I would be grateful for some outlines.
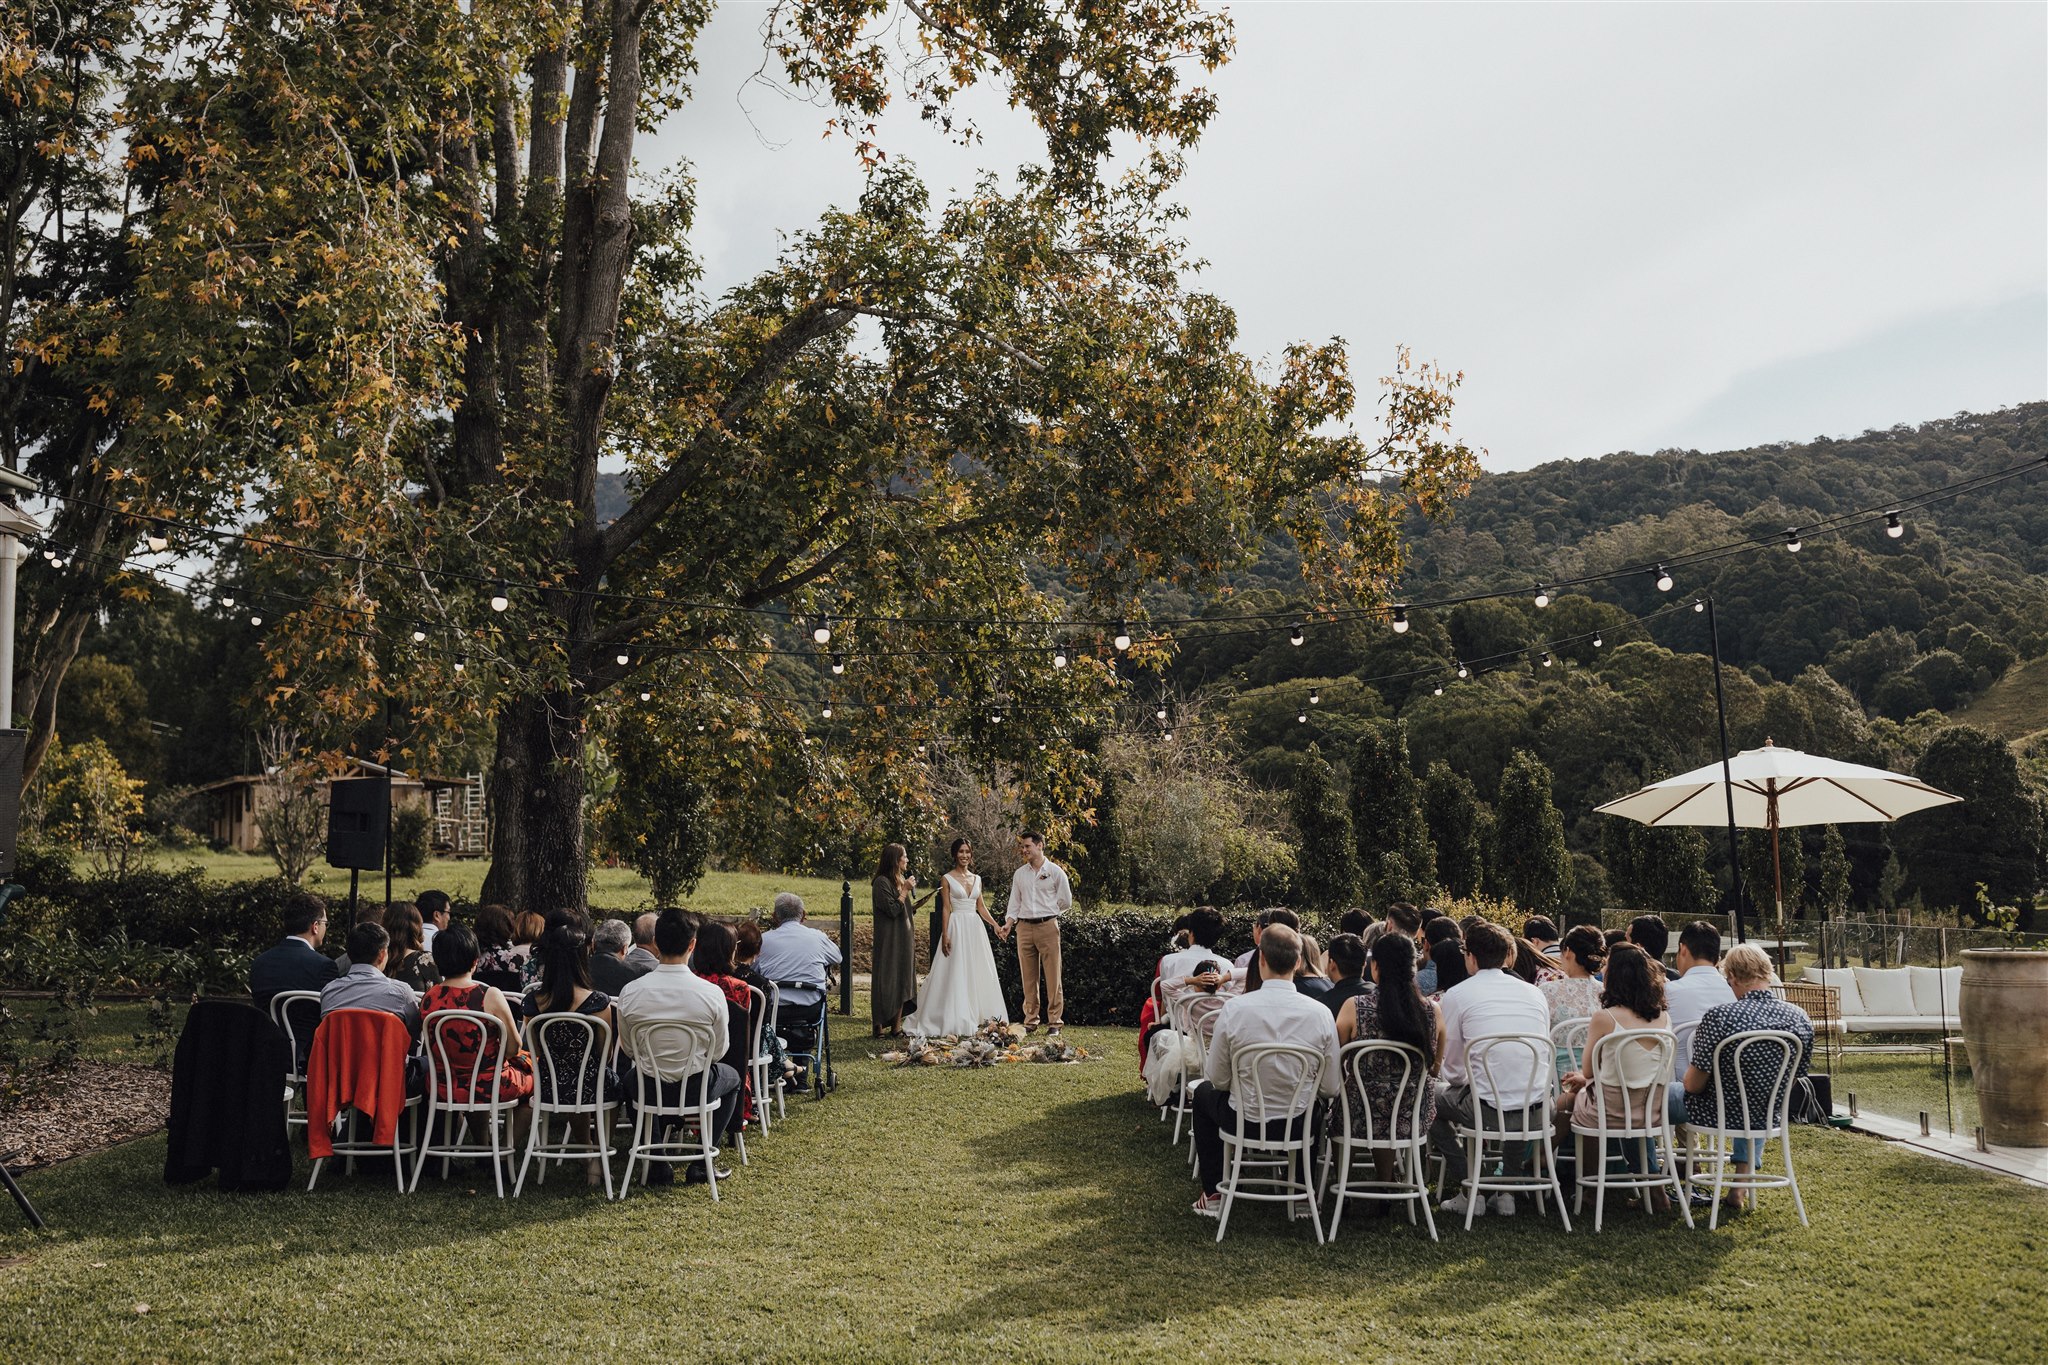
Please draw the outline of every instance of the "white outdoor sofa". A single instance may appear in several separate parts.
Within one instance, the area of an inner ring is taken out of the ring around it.
[[[1922,967],[1806,969],[1801,978],[1785,987],[1786,1000],[1806,1010],[1817,1032],[1838,1033],[1939,1032],[1950,1035],[1960,1029],[1959,1007],[1962,967],[1943,968]]]

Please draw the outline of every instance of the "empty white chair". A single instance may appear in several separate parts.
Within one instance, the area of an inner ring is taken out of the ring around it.
[[[271,1018],[286,1038],[290,1052],[289,1068],[286,1077],[286,1131],[307,1126],[305,1107],[306,1065],[313,1035],[320,1019],[320,994],[315,991],[283,991],[272,997],[269,1007]]]
[[[1236,1117],[1233,1125],[1220,1129],[1226,1166],[1218,1188],[1223,1197],[1216,1240],[1222,1241],[1236,1200],[1306,1204],[1317,1243],[1325,1241],[1312,1171],[1313,1109],[1317,1101],[1324,1054],[1319,1048],[1284,1044],[1261,1044],[1235,1051],[1232,1056],[1231,1105]],[[1296,1079],[1289,1087],[1269,1087],[1262,1077],[1262,1066],[1294,1071]],[[1287,1119],[1279,1137],[1265,1136],[1266,1123]]]
[[[621,1198],[631,1189],[634,1163],[639,1163],[641,1184],[646,1185],[653,1163],[684,1164],[703,1163],[712,1198],[718,1200],[716,1126],[717,1099],[710,1097],[709,1072],[719,1059],[713,1048],[713,1029],[709,1022],[690,1020],[656,1020],[627,1024],[624,1029],[635,1072],[635,1121],[625,1180],[618,1191]],[[687,1079],[703,1075],[695,1101],[687,1098]],[[663,1137],[664,1128],[674,1127],[674,1136]],[[669,1086],[674,1086],[674,1099],[664,1096]]]
[[[1469,1230],[1480,1198],[1489,1193],[1535,1192],[1540,1212],[1546,1198],[1554,1198],[1566,1231],[1571,1230],[1550,1141],[1554,1123],[1554,1044],[1549,1036],[1534,1034],[1495,1034],[1476,1037],[1468,1043],[1467,1060],[1474,1114],[1470,1125],[1453,1123],[1453,1132],[1467,1143],[1467,1171],[1462,1187],[1466,1197],[1465,1229]],[[1515,1143],[1529,1148],[1529,1170],[1525,1174],[1487,1173],[1484,1159],[1489,1146],[1505,1153]],[[1537,1097],[1525,1106],[1497,1107],[1489,1097],[1520,1098],[1526,1094]]]
[[[522,1099],[503,1094],[504,1061],[514,1056],[511,1032],[498,1018],[478,1010],[438,1010],[424,1019],[423,1040],[427,1064],[426,1117],[409,1188],[415,1191],[428,1157],[441,1156],[443,1179],[453,1156],[490,1156],[497,1194],[503,1198],[505,1166],[516,1151],[507,1125]],[[464,1141],[472,1116],[482,1121],[487,1133],[477,1142]],[[438,1116],[442,1125],[442,1140],[434,1142],[434,1123]],[[486,1074],[484,1063],[488,1057],[494,1062]]]
[[[1561,1021],[1551,1029],[1557,1073],[1561,1078],[1564,1074],[1578,1071],[1584,1065],[1584,1055],[1590,1023],[1589,1016]]]
[[[1786,1030],[1750,1030],[1726,1036],[1714,1049],[1712,1071],[1717,1119],[1715,1126],[1687,1125],[1695,1139],[1704,1139],[1704,1147],[1695,1145],[1692,1182],[1711,1186],[1713,1205],[1709,1226],[1716,1229],[1724,1191],[1789,1188],[1802,1225],[1810,1227],[1797,1181],[1789,1134],[1789,1102],[1804,1048],[1799,1036]],[[1777,1140],[1784,1170],[1779,1174],[1762,1169],[1767,1142]],[[1740,1141],[1750,1146],[1750,1171],[1735,1173],[1733,1146]]]
[[[1579,1152],[1573,1210],[1582,1210],[1584,1190],[1590,1186],[1595,1192],[1595,1232],[1602,1230],[1605,1193],[1611,1188],[1648,1190],[1669,1187],[1690,1228],[1689,1202],[1678,1178],[1668,1107],[1668,1080],[1675,1048],[1675,1037],[1665,1030],[1615,1030],[1594,1043],[1586,1064],[1596,1121],[1591,1125],[1571,1124]],[[1642,1169],[1611,1173],[1606,1153],[1609,1141],[1640,1144]]]
[[[544,1183],[547,1161],[598,1160],[607,1199],[612,1196],[610,1119],[616,1103],[607,1094],[607,1082],[614,1045],[611,1025],[603,1015],[562,1012],[539,1014],[525,1021],[522,1032],[536,1069],[532,1120],[513,1193],[520,1196],[529,1168],[538,1162],[539,1183]],[[574,1132],[578,1119],[587,1121],[590,1137],[578,1142]],[[561,1136],[552,1142],[548,1136],[550,1121],[560,1120]]]
[[[1415,1223],[1418,1204],[1433,1241],[1438,1239],[1424,1167],[1428,1137],[1424,1111],[1430,1079],[1424,1054],[1406,1045],[1381,1039],[1365,1039],[1345,1046],[1339,1059],[1347,1081],[1345,1097],[1338,1103],[1339,1124],[1329,1141],[1336,1158],[1335,1199],[1328,1235],[1334,1241],[1346,1202],[1353,1199],[1407,1202],[1410,1223]],[[1382,1123],[1369,1100],[1368,1075],[1376,1069],[1394,1074],[1390,1123]],[[1375,1158],[1383,1153],[1393,1159],[1393,1178],[1380,1179]],[[1354,1156],[1362,1160],[1364,1175],[1353,1178]],[[1354,1094],[1367,1101],[1360,1107],[1350,1103]]]

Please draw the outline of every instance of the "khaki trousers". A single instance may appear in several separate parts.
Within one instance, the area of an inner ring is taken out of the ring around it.
[[[1023,1009],[1027,1028],[1040,1023],[1040,978],[1044,978],[1047,1022],[1051,1028],[1063,1027],[1063,996],[1061,980],[1061,943],[1059,918],[1018,921],[1015,931],[1024,998]]]

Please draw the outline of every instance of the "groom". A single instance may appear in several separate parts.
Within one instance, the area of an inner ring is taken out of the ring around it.
[[[1040,977],[1044,975],[1047,1019],[1050,1033],[1060,1033],[1063,1022],[1063,996],[1061,982],[1060,916],[1072,908],[1072,892],[1066,872],[1045,857],[1043,834],[1028,830],[1019,837],[1019,851],[1023,861],[1013,875],[1005,916],[1005,936],[1015,931],[1024,999],[1024,1019],[1027,1033],[1036,1032],[1040,1021]]]

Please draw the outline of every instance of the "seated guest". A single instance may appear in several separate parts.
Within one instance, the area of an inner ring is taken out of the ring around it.
[[[386,908],[384,926],[389,937],[389,952],[385,970],[387,975],[416,991],[421,991],[441,978],[438,968],[423,947],[423,921],[418,909],[409,903],[396,903]]]
[[[1599,1005],[1590,1018],[1585,1051],[1578,1069],[1561,1077],[1563,1100],[1557,1119],[1560,1142],[1570,1136],[1572,1126],[1598,1127],[1603,1100],[1608,1127],[1643,1127],[1650,1121],[1642,1106],[1640,1089],[1633,1104],[1623,1087],[1603,1081],[1599,1098],[1592,1089],[1591,1061],[1594,1045],[1616,1031],[1656,1030],[1669,1032],[1670,1017],[1665,1003],[1662,973],[1641,948],[1625,943],[1608,954]],[[1670,1211],[1667,1191],[1652,1191],[1652,1207],[1660,1213]],[[1661,1082],[1649,1092],[1653,1103],[1666,1104],[1666,1085]],[[1632,1169],[1641,1169],[1641,1157],[1633,1151],[1627,1155]],[[1625,1045],[1649,1049],[1648,1040]],[[1580,1170],[1591,1155],[1580,1151]]]
[[[1332,986],[1321,998],[1334,1015],[1341,1011],[1346,1001],[1370,991],[1370,984],[1366,979],[1367,947],[1364,939],[1357,934],[1341,933],[1330,942],[1327,955]],[[1410,960],[1412,973],[1413,945],[1410,939]]]
[[[283,911],[285,938],[277,945],[257,956],[250,966],[249,988],[255,1005],[267,1013],[274,996],[287,991],[319,991],[340,974],[334,962],[318,950],[327,926],[327,909],[324,900],[307,892],[295,892],[288,898]]]
[[[414,903],[422,917],[423,931],[423,947],[431,953],[433,939],[440,929],[447,927],[450,920],[451,902],[447,893],[436,890],[427,890],[416,896]]]
[[[1605,931],[1603,936],[1605,945],[1610,951],[1615,945],[1631,941],[1627,929],[1610,929]]]
[[[1766,952],[1753,944],[1738,944],[1727,951],[1720,967],[1736,1000],[1707,1009],[1695,1033],[1691,1055],[1683,1081],[1672,1086],[1673,1100],[1682,1100],[1683,1116],[1674,1109],[1673,1120],[1707,1128],[1719,1124],[1716,1093],[1725,1090],[1729,1102],[1728,1125],[1755,1128],[1768,1126],[1769,1077],[1753,1074],[1763,1060],[1751,1055],[1747,1091],[1751,1112],[1743,1114],[1731,1055],[1722,1059],[1727,1074],[1714,1075],[1715,1050],[1725,1039],[1738,1033],[1759,1030],[1789,1031],[1802,1041],[1794,1078],[1808,1074],[1814,1035],[1808,1015],[1771,993],[1776,978]],[[1758,1154],[1748,1140],[1733,1143],[1732,1171],[1748,1174]],[[1732,1192],[1723,1198],[1724,1207],[1740,1209],[1748,1206],[1741,1192]],[[1774,1065],[1780,1059],[1773,1053],[1769,1060]]]
[[[753,1021],[753,1005],[749,984],[738,975],[735,961],[737,940],[731,926],[716,920],[705,920],[698,931],[691,961],[691,970],[721,991],[728,1005],[729,1043],[722,1060],[749,1082]],[[742,1124],[752,1116],[752,1096],[750,1083],[742,1097],[740,1120]]]
[[[378,904],[365,903],[359,905],[355,911],[350,926],[372,923],[382,927],[387,910],[385,906]],[[343,953],[336,960],[337,973],[345,975],[353,965],[345,946]]]
[[[1421,1075],[1410,1074],[1410,1080],[1422,1087],[1422,1131],[1427,1132],[1434,1118],[1434,1088],[1429,1079],[1440,1069],[1444,1034],[1440,1006],[1422,996],[1415,983],[1416,948],[1411,936],[1396,934],[1382,936],[1374,946],[1371,962],[1372,982],[1363,993],[1342,1004],[1335,1019],[1341,1045],[1361,1040],[1385,1040],[1409,1046],[1421,1055]],[[1365,1132],[1363,1120],[1369,1109],[1375,1136],[1413,1137],[1409,1110],[1394,1113],[1403,1070],[1393,1059],[1377,1055],[1362,1065],[1364,1084],[1362,1091],[1347,1068],[1344,1077],[1347,1103],[1358,1133]],[[1392,1153],[1374,1153],[1378,1178],[1391,1179],[1393,1169]]]
[[[1437,980],[1435,949],[1440,943],[1449,942],[1462,946],[1462,934],[1456,922],[1438,912],[1432,912],[1432,916],[1424,921],[1418,943],[1421,964],[1418,970],[1418,985],[1425,995],[1438,994],[1445,985]]]
[[[1412,904],[1405,902],[1395,902],[1387,906],[1385,916],[1381,922],[1392,930],[1406,935],[1415,941],[1418,949],[1418,960],[1423,954],[1424,943],[1421,937],[1425,918],[1424,912]]]
[[[594,959],[590,951],[592,932],[585,918],[564,912],[551,923],[534,946],[533,959],[539,963],[539,979],[524,995],[524,1014],[529,1018],[542,1013],[576,1013],[606,1017],[616,1030],[617,1021],[612,1011],[613,998],[609,992],[596,988],[591,970]]]
[[[528,910],[517,913],[513,919],[513,954],[518,960],[522,972],[532,957],[535,945],[546,928],[546,918],[538,912]]]
[[[1539,983],[1539,989],[1548,1005],[1551,1030],[1571,1020],[1591,1017],[1598,1004],[1602,988],[1598,977],[1607,958],[1606,942],[1600,931],[1589,925],[1573,926],[1564,937],[1558,962],[1563,974],[1560,978]],[[1570,1069],[1573,1059],[1567,1051],[1558,1052],[1560,1075]]]
[[[1669,945],[1670,931],[1661,917],[1653,914],[1643,914],[1632,919],[1626,931],[1627,941],[1643,949],[1662,972],[1664,955]]]
[[[643,972],[651,969],[659,962],[654,950],[653,930],[657,915],[653,912],[644,912],[634,918],[631,927],[633,945],[626,955],[626,962]]]
[[[1250,989],[1257,987],[1260,977],[1257,953],[1257,945],[1268,927],[1278,924],[1298,933],[1300,926],[1299,917],[1291,910],[1281,907],[1274,907],[1259,911],[1255,921],[1253,948],[1238,956],[1233,963],[1233,967],[1246,973]]]
[[[1523,936],[1539,954],[1551,959],[1557,958],[1561,951],[1561,940],[1554,922],[1548,916],[1530,916],[1525,922]]]
[[[818,1012],[822,1009],[831,980],[831,969],[843,963],[840,948],[831,938],[806,924],[802,898],[786,891],[775,896],[772,927],[764,933],[756,965],[761,974],[777,984],[781,1011],[773,1025],[793,1052],[811,1054],[816,1045]]]
[[[1547,965],[1535,948],[1524,939],[1515,939],[1510,971],[1531,984],[1536,984],[1544,978]]]
[[[440,979],[428,987],[421,1002],[423,1034],[437,1012],[464,1011],[486,1014],[504,1026],[503,1051],[499,1034],[472,1024],[450,1024],[442,1033],[437,1050],[429,1039],[429,1056],[437,1067],[444,1057],[450,1073],[437,1079],[440,1097],[461,1103],[490,1099],[523,1100],[533,1093],[534,1081],[530,1060],[519,1049],[520,1030],[505,995],[496,987],[475,982],[473,974],[479,952],[476,938],[466,926],[452,925],[435,936],[434,959]]]
[[[763,934],[759,924],[750,919],[740,921],[735,927],[735,972],[741,980],[761,991],[773,1011],[775,998],[773,984],[757,967],[763,941]],[[770,1026],[763,1031],[763,1049],[768,1057],[771,1073],[787,1075],[796,1069],[787,1059],[786,1050],[771,1018]]]
[[[1469,977],[1446,991],[1440,1001],[1445,1040],[1440,1079],[1436,1083],[1436,1116],[1430,1134],[1432,1144],[1445,1160],[1447,1184],[1461,1184],[1467,1174],[1466,1144],[1453,1132],[1453,1125],[1472,1126],[1481,1109],[1508,1115],[1511,1130],[1518,1115],[1526,1125],[1526,1110],[1543,1102],[1554,1077],[1546,1052],[1532,1070],[1526,1049],[1503,1049],[1494,1053],[1489,1070],[1493,1090],[1485,1090],[1486,1078],[1472,1073],[1467,1051],[1470,1040],[1503,1033],[1548,1037],[1548,1005],[1538,988],[1503,970],[1512,955],[1512,940],[1504,929],[1482,920],[1467,932],[1464,955]],[[1504,1159],[1510,1170],[1525,1168],[1529,1156],[1523,1143],[1507,1143]],[[1516,1210],[1512,1193],[1494,1195],[1490,1206],[1496,1214],[1511,1215]],[[1463,1216],[1470,1196],[1462,1192],[1444,1204],[1445,1211]]]
[[[1261,986],[1228,1002],[1221,1009],[1205,1058],[1204,1077],[1208,1083],[1193,1091],[1194,1139],[1203,1191],[1193,1210],[1202,1216],[1220,1216],[1223,1201],[1219,1191],[1224,1161],[1223,1129],[1235,1131],[1238,1119],[1229,1087],[1234,1081],[1233,1059],[1239,1050],[1263,1044],[1297,1044],[1314,1048],[1321,1054],[1315,1070],[1316,1094],[1330,1098],[1341,1092],[1336,1023],[1326,1008],[1296,991],[1293,978],[1300,957],[1298,936],[1290,926],[1270,922],[1260,938]],[[1291,1091],[1303,1078],[1297,1059],[1269,1058],[1259,1076],[1267,1093]],[[1276,1138],[1300,1134],[1312,1110],[1295,1114],[1259,1115],[1261,1136]]]
[[[628,961],[626,955],[631,944],[631,927],[625,920],[607,919],[597,925],[593,934],[589,964],[589,974],[593,985],[610,995],[616,995],[628,983],[650,969]]]
[[[1431,995],[1440,999],[1451,989],[1464,982],[1470,974],[1466,946],[1456,937],[1440,940],[1430,949],[1430,964],[1426,971],[1435,989]]]
[[[1191,975],[1201,962],[1218,957],[1216,945],[1225,931],[1225,922],[1222,914],[1212,907],[1198,907],[1182,917],[1178,925],[1189,937],[1190,943],[1163,956],[1158,963],[1157,975],[1162,981]]]
[[[1695,920],[1684,927],[1680,934],[1676,960],[1676,977],[1666,984],[1666,997],[1674,1032],[1698,1024],[1708,1010],[1718,1005],[1733,1003],[1736,997],[1719,969],[1721,942],[1719,931],[1710,921]],[[1682,1080],[1689,1058],[1682,1055],[1675,1058],[1674,1080]]]
[[[1339,920],[1339,933],[1362,937],[1371,927],[1375,921],[1364,909],[1354,908],[1346,911]]]
[[[593,987],[591,969],[597,959],[586,951],[591,938],[586,922],[572,921],[548,928],[534,946],[533,957],[540,962],[540,979],[522,1000],[527,1027],[535,1031],[534,1055],[535,1090],[543,1101],[553,1102],[557,1086],[586,1100],[597,1091],[613,1102],[623,1097],[610,1049],[597,1057],[581,1056],[576,1049],[587,1044],[589,1036],[580,1030],[552,1026],[540,1015],[571,1014],[602,1018],[616,1041],[619,1021],[611,994]],[[601,1183],[603,1174],[596,1158],[587,1163],[586,1180],[592,1188]],[[579,1140],[588,1140],[590,1119],[580,1115],[573,1120],[572,1131]],[[626,941],[623,922],[605,922],[620,929],[619,943]],[[542,1052],[552,1047],[552,1063]]]
[[[639,1032],[651,1024],[676,1021],[702,1023],[710,1028],[712,1059],[725,1055],[730,1045],[730,1016],[724,992],[692,972],[689,961],[698,931],[693,917],[681,909],[667,908],[658,914],[654,932],[659,965],[627,985],[615,1004],[628,1057],[632,1057]],[[740,1108],[741,1075],[727,1064],[713,1059],[707,1068],[663,1085],[662,1103],[677,1103],[676,1084],[682,1087],[680,1103],[693,1104],[705,1098],[718,1101],[711,1140],[721,1145],[734,1124]],[[679,1071],[691,1059],[678,1055],[656,1056],[665,1074]],[[629,1062],[624,1084],[629,1102],[638,1105],[641,1093]],[[673,1168],[663,1163],[654,1164],[650,1183],[672,1183]],[[690,1167],[687,1180],[695,1184],[708,1178],[701,1162]],[[720,1169],[719,1178],[727,1178],[730,1172]]]
[[[1319,943],[1312,934],[1302,933],[1300,937],[1301,955],[1294,977],[1297,990],[1312,999],[1323,1000],[1331,989]]]
[[[475,969],[477,973],[500,979],[518,977],[525,956],[514,949],[514,919],[507,907],[498,904],[488,904],[478,908],[474,930],[480,953]]]
[[[351,964],[347,972],[321,988],[321,1016],[346,1008],[382,1010],[402,1018],[416,1038],[420,1031],[420,1009],[413,990],[386,976],[384,969],[388,956],[389,936],[380,923],[359,923],[350,931],[345,945]]]

